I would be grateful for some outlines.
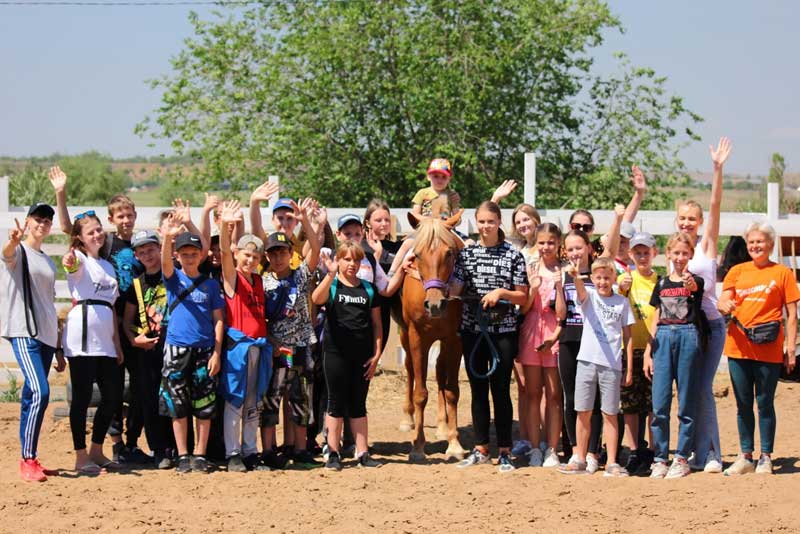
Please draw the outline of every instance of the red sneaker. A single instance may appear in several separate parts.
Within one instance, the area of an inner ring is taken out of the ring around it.
[[[20,463],[20,475],[23,480],[33,482],[42,482],[47,480],[46,476],[41,467],[35,459],[23,459]]]
[[[59,470],[53,470],[44,468],[39,461],[38,458],[34,459],[34,460],[38,466],[41,471],[47,476],[59,476],[60,473]]]

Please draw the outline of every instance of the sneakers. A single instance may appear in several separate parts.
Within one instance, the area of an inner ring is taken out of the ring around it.
[[[297,468],[304,469],[311,469],[321,467],[325,464],[315,459],[309,451],[305,450],[301,450],[299,451],[295,451],[292,461],[292,465]]]
[[[569,460],[567,464],[563,464],[558,468],[558,472],[562,474],[568,475],[572,475],[587,474],[587,461],[580,461],[574,454]]]
[[[556,452],[553,448],[547,448],[544,456],[544,460],[542,466],[546,468],[558,467],[560,465],[560,461]]]
[[[483,454],[479,449],[473,449],[467,457],[463,460],[457,463],[456,466],[459,468],[465,468],[470,467],[476,465],[488,463],[490,460],[489,454]]]
[[[767,455],[762,453],[758,461],[755,471],[756,474],[773,474],[771,457]]]
[[[752,459],[746,457],[741,454],[736,461],[730,466],[724,470],[724,475],[727,476],[741,475],[749,473],[753,473],[755,469]]]
[[[359,456],[358,460],[358,464],[357,464],[359,468],[377,468],[382,466],[383,464],[373,459],[367,451]]]
[[[278,453],[274,451],[268,451],[270,452],[263,453],[261,459],[263,465],[270,469],[279,470],[284,469],[288,462],[288,458],[284,455]]]
[[[227,468],[227,472],[245,472],[248,470],[246,465],[244,463],[242,457],[238,454],[234,454],[228,459]]]
[[[325,468],[330,470],[341,471],[342,469],[342,464],[339,455],[336,451],[330,451],[327,456],[325,464]]]
[[[516,440],[511,449],[511,454],[516,457],[521,457],[527,455],[531,451],[532,447],[531,443],[527,440]]]
[[[141,449],[135,446],[133,447],[125,447],[126,453],[127,453],[124,459],[124,463],[137,464],[148,464],[152,462],[153,458],[147,454]]]
[[[341,448],[340,454],[341,458],[354,458],[356,450],[355,444],[350,444]]]
[[[179,457],[177,463],[176,472],[182,474],[188,473],[192,471],[192,460],[190,456],[186,455]]]
[[[323,461],[327,462],[329,455],[330,450],[329,445],[325,443],[322,448],[322,452],[321,452],[323,460]]]
[[[626,477],[629,475],[628,471],[617,463],[613,463],[611,464],[607,464],[605,468],[604,477]]]
[[[515,468],[511,461],[509,453],[505,452],[499,454],[498,461],[498,471],[501,473],[506,473],[515,470]],[[538,451],[541,459],[541,451],[535,448],[534,451]]]
[[[586,460],[586,474],[593,474],[598,471],[600,466],[597,458],[593,455],[587,455]]]
[[[170,469],[174,466],[174,462],[171,453],[165,450],[154,451],[154,462],[158,470],[163,470]]]
[[[128,463],[128,457],[130,452],[122,441],[112,444],[112,461],[116,463]]]
[[[45,473],[36,459],[22,459],[20,462],[20,475],[23,480],[30,482],[42,482],[47,480]]]
[[[717,460],[712,458],[712,459],[707,461],[703,469],[704,473],[722,473],[723,467],[721,462]]]
[[[259,466],[260,460],[260,455],[256,453],[253,453],[242,458],[242,461],[247,470],[250,471],[255,470]]]
[[[59,470],[52,470],[44,468],[41,464],[38,458],[34,458],[33,460],[38,467],[43,473],[46,476],[59,476],[60,473]]]
[[[529,456],[529,466],[534,467],[541,467],[543,464],[543,456],[542,452],[539,448],[535,448],[530,451]]]
[[[689,475],[691,471],[688,463],[685,459],[675,457],[673,461],[668,470],[664,478],[669,479],[681,478]]]
[[[650,478],[659,479],[663,479],[668,474],[669,469],[666,462],[655,461],[657,462],[653,462],[650,468]]]
[[[204,473],[208,473],[209,467],[208,463],[205,457],[201,456],[193,456],[190,463],[192,472]]]

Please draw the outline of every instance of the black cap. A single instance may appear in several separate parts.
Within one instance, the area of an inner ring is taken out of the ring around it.
[[[49,205],[43,202],[37,202],[30,206],[26,217],[29,217],[36,214],[47,218],[51,220],[53,219],[55,212],[53,208]]]
[[[292,249],[292,241],[285,233],[281,232],[276,232],[269,235],[267,241],[265,248],[266,252],[274,248],[283,248]]]
[[[179,250],[186,246],[190,246],[202,250],[202,243],[200,237],[189,232],[184,232],[179,234],[175,240],[175,250]]]

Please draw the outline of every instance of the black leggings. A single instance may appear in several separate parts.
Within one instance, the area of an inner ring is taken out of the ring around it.
[[[518,341],[517,332],[502,334],[492,334],[492,340],[498,351],[500,360],[494,373],[487,379],[473,376],[468,360],[466,364],[472,395],[471,410],[476,445],[489,445],[490,416],[489,391],[491,391],[494,408],[494,418],[498,447],[507,448],[512,446],[512,432],[513,408],[510,391],[513,363],[518,351]],[[474,366],[479,373],[485,373],[488,369],[488,363],[491,359],[491,352],[487,343],[482,341],[475,355]],[[463,332],[461,336],[462,340],[464,357],[468,358],[474,347],[481,339],[479,334]]]
[[[168,448],[175,448],[171,418],[159,415],[159,392],[163,362],[163,344],[159,343],[154,349],[149,351],[134,348],[126,354],[134,353],[137,365],[138,380],[136,382],[137,389],[131,388],[132,397],[138,397],[138,403],[141,408],[142,420],[149,450],[162,453]],[[132,429],[129,420],[128,430]]]
[[[576,433],[577,413],[574,408],[574,400],[577,363],[577,357],[581,342],[561,341],[559,347],[558,367],[564,395],[564,426],[571,446],[575,447],[577,444]],[[601,441],[602,427],[602,416],[600,408],[600,395],[599,390],[595,397],[595,404],[591,418],[591,428],[588,449],[589,453],[599,453],[602,445]]]
[[[119,399],[110,426],[110,433],[121,435],[123,431],[123,418],[125,427],[125,445],[130,448],[138,447],[138,440],[142,433],[144,420],[142,410],[139,381],[141,374],[139,360],[141,350],[131,345],[126,336],[120,335],[120,341],[121,347],[125,356],[123,365],[117,368],[120,375],[120,382],[123,386],[123,394]],[[129,396],[125,398],[124,391],[125,377],[126,371],[128,376],[128,386]],[[127,410],[123,409],[126,401],[128,405]]]
[[[348,347],[341,351],[329,336],[325,336],[324,346],[323,365],[327,390],[327,414],[333,417],[339,418],[343,417],[358,418],[366,416],[366,400],[370,382],[363,376],[367,369],[363,366],[374,354],[374,347],[364,343],[348,343]]]
[[[86,448],[86,429],[87,411],[91,402],[93,391],[93,383],[97,382],[101,396],[100,402],[94,416],[91,440],[94,444],[102,445],[113,414],[122,395],[122,384],[120,380],[119,368],[116,358],[103,356],[78,356],[69,358],[70,379],[72,386],[72,400],[70,408],[70,426],[75,450],[81,450]]]

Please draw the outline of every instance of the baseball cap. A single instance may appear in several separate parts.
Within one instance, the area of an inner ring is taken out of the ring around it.
[[[135,249],[140,246],[150,243],[158,245],[160,244],[159,238],[155,231],[151,230],[140,230],[132,236],[131,244],[131,248]]]
[[[620,236],[626,238],[631,239],[636,233],[636,227],[631,223],[627,221],[622,221],[620,228]]]
[[[273,212],[279,209],[288,209],[293,211],[293,208],[291,204],[292,200],[289,198],[280,198],[272,207]]]
[[[263,241],[255,235],[251,234],[246,234],[241,236],[237,243],[237,248],[242,249],[246,248],[251,242],[255,247],[256,252],[262,252],[263,248]]]
[[[337,229],[340,230],[345,226],[349,224],[354,223],[361,224],[361,220],[359,216],[354,214],[346,214],[341,216],[338,220]]]
[[[646,232],[638,232],[631,238],[629,246],[632,250],[636,246],[643,245],[649,248],[653,248],[656,244],[656,240],[650,233]]]
[[[184,232],[179,234],[175,240],[175,250],[179,250],[186,246],[190,246],[202,250],[202,243],[200,237],[189,232]]]
[[[37,202],[31,205],[27,213],[27,217],[37,214],[45,217],[52,220],[55,213],[54,209],[49,205],[43,202]]]
[[[292,243],[289,237],[285,233],[281,232],[276,232],[269,235],[266,243],[265,250],[268,251],[274,248],[285,248],[292,249]]]
[[[451,167],[450,163],[447,159],[441,158],[436,158],[431,161],[428,167],[427,173],[437,172],[441,173],[449,177],[451,176]]]

